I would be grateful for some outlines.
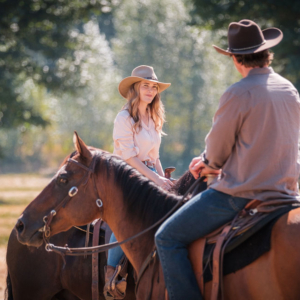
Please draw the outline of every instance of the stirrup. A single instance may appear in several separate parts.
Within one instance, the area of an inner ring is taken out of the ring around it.
[[[127,279],[127,274],[120,280],[118,280],[118,278],[122,269],[122,265],[117,265],[117,266],[112,274],[107,274],[107,266],[105,269],[105,280],[106,280],[104,288],[104,296],[106,300],[113,300],[117,299],[119,300],[124,299],[126,295]],[[113,271],[114,270],[110,270],[110,273]]]

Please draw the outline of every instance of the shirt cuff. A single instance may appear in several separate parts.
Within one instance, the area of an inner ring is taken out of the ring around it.
[[[201,158],[204,164],[208,166],[210,168],[215,170],[219,170],[219,168],[216,168],[209,165],[209,161],[206,157],[206,153],[204,151],[201,155]]]

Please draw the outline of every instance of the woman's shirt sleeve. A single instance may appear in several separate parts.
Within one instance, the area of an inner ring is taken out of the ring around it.
[[[129,159],[129,158],[137,156],[139,153],[139,148],[135,145],[134,140],[134,130],[130,115],[125,111],[121,111],[117,116],[114,122],[113,138],[114,142],[114,153],[120,156],[125,160]]]

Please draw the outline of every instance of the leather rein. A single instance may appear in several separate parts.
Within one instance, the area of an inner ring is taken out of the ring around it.
[[[102,211],[103,204],[102,200],[99,198],[95,180],[96,180],[96,176],[93,175],[95,174],[96,160],[97,156],[94,156],[91,163],[89,167],[87,167],[81,163],[71,158],[67,159],[67,163],[74,163],[86,171],[86,173],[76,186],[74,186],[69,190],[68,194],[48,215],[43,218],[44,223],[45,223],[43,231],[44,231],[43,236],[46,245],[45,248],[48,252],[54,252],[58,253],[63,256],[67,255],[72,256],[91,255],[95,253],[100,253],[119,246],[139,237],[153,229],[159,225],[164,221],[183,204],[186,197],[198,184],[204,180],[204,177],[198,178],[173,208],[164,216],[159,220],[149,227],[133,236],[130,237],[120,242],[115,242],[98,246],[88,247],[73,248],[56,246],[50,243],[49,240],[51,232],[50,225],[54,217],[60,209],[65,207],[68,202],[78,193],[79,187],[86,185],[91,177],[93,177],[94,187],[96,194],[97,199],[96,204]]]

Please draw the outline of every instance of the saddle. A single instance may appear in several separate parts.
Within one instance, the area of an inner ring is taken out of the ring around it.
[[[243,243],[268,224],[276,220],[282,215],[295,208],[300,206],[299,201],[266,201],[262,202],[257,200],[253,200],[238,214],[234,220],[201,239],[194,241],[189,247],[189,255],[199,287],[204,296],[204,282],[205,268],[211,264],[212,264],[212,285],[211,300],[217,300],[219,295],[222,290],[223,262],[224,253],[229,253]],[[257,256],[247,263],[248,264],[268,250],[266,247],[264,252],[260,252]],[[245,267],[245,264],[239,267]]]

